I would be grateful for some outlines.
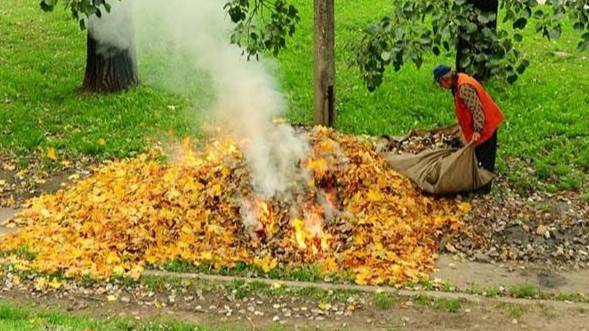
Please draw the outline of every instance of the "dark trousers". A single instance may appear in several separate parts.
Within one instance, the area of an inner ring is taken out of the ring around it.
[[[497,131],[495,131],[491,138],[475,148],[475,153],[480,166],[489,171],[495,172],[495,168],[497,149]],[[477,192],[479,193],[488,194],[491,190],[492,182],[480,188]]]

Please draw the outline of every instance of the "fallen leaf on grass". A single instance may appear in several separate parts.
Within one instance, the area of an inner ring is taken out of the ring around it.
[[[54,161],[57,160],[57,150],[55,148],[51,147],[47,149],[47,153],[46,154],[47,158],[48,158]]]

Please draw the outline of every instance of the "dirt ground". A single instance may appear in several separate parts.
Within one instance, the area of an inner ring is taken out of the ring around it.
[[[496,330],[501,328],[507,330],[586,330],[589,325],[589,305],[569,304],[560,302],[536,304],[533,300],[526,304],[508,304],[487,298],[477,303],[463,301],[458,312],[448,312],[442,308],[425,305],[416,299],[402,297],[390,307],[376,306],[370,294],[357,294],[347,303],[335,303],[327,307],[318,299],[286,296],[274,297],[259,295],[238,299],[230,293],[221,290],[199,289],[188,291],[166,291],[154,293],[140,289],[123,290],[115,301],[106,295],[86,294],[82,291],[40,293],[34,291],[4,288],[0,294],[0,301],[7,301],[41,310],[60,310],[104,319],[127,318],[144,321],[158,319],[183,321],[218,327],[238,326],[254,330],[278,326],[288,330],[312,329],[330,330]],[[356,308],[352,311],[346,308],[351,305]]]

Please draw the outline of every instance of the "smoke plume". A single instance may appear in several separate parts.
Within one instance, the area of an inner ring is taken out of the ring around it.
[[[223,134],[230,135],[245,143],[244,151],[253,179],[255,192],[267,198],[285,192],[297,173],[297,161],[303,158],[307,150],[306,142],[296,135],[292,127],[285,125],[273,125],[273,118],[281,116],[285,109],[283,97],[277,88],[277,84],[270,73],[269,64],[264,62],[247,61],[239,48],[229,43],[229,36],[232,26],[223,9],[226,0],[170,0],[164,2],[160,0],[124,0],[118,6],[114,0],[112,14],[106,16],[107,24],[91,25],[93,34],[103,43],[125,48],[131,45],[124,20],[132,8],[134,25],[135,41],[138,51],[140,73],[142,81],[177,92],[194,96],[194,100],[203,100],[202,95],[211,95],[204,109],[195,109],[195,119],[199,112],[205,111],[204,121],[220,129]],[[145,59],[158,70],[146,70],[141,66]],[[194,88],[187,91],[187,86]]]
[[[132,9],[133,1],[117,1],[108,2],[111,6],[111,11],[107,13],[106,9],[101,10],[101,17],[93,16],[87,20],[87,27],[89,32],[92,37],[100,42],[97,52],[107,57],[123,50],[127,50],[133,48],[134,38],[134,34],[132,16]]]

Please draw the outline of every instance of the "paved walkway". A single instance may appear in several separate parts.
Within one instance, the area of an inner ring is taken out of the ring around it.
[[[10,208],[0,208],[0,235],[7,233],[11,233],[16,231],[16,229],[14,228],[9,228],[2,226],[3,223],[17,214],[19,210]]]
[[[450,255],[441,255],[437,264],[437,270],[431,277],[448,281],[462,290],[471,288],[482,289],[496,288],[503,287],[507,289],[525,284],[530,284],[544,292],[553,293],[578,293],[589,295],[589,269],[579,270],[567,270],[557,271],[548,269],[538,265],[532,265],[524,267],[515,267],[510,269],[507,265],[473,262]]]

